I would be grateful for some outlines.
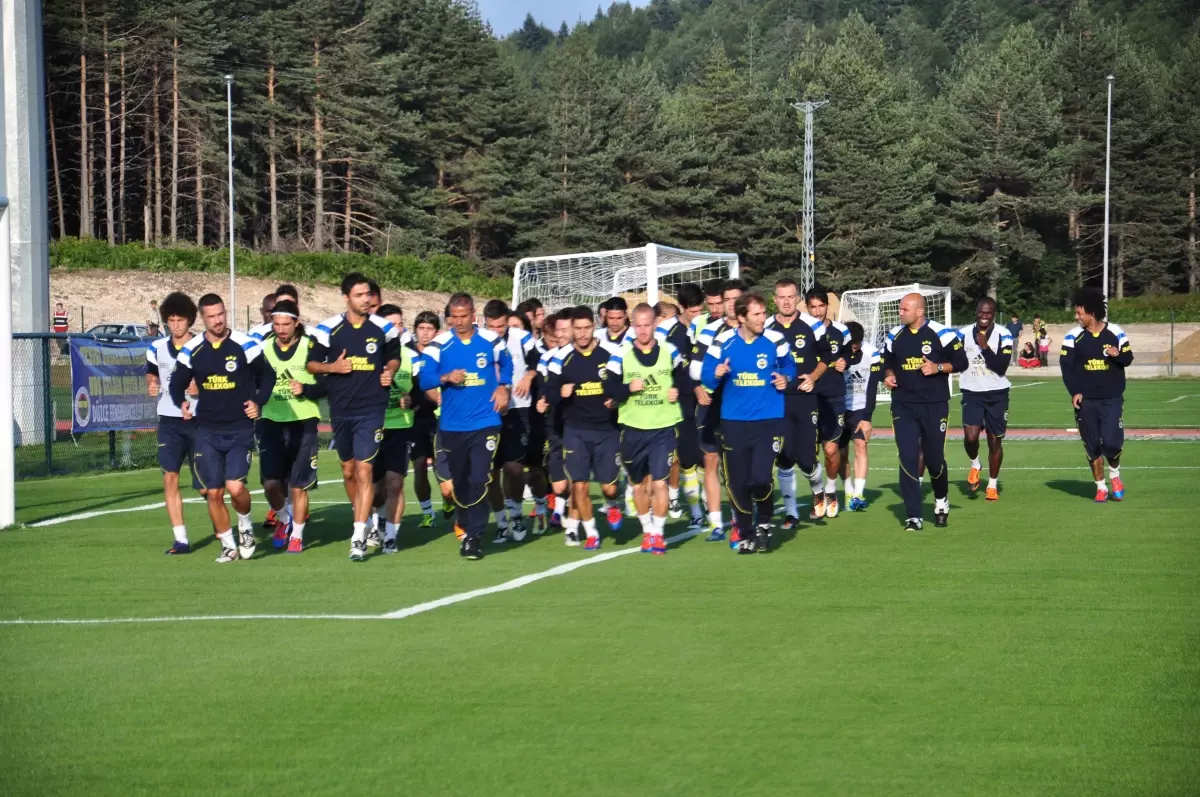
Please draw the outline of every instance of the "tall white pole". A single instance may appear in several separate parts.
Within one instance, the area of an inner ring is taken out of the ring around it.
[[[1103,236],[1103,293],[1106,309],[1109,292],[1109,240],[1110,218],[1110,185],[1111,141],[1112,99],[1114,76],[1110,74],[1107,78],[1106,150],[1105,163],[1104,223]]]
[[[8,273],[0,273],[0,528],[15,524],[15,461],[13,421],[14,417],[12,353],[13,315],[9,310],[12,305],[12,285]],[[8,198],[0,194],[0,253],[7,262],[10,250],[10,216]]]
[[[233,75],[226,73],[225,78],[227,89],[228,173],[228,187],[229,197],[228,201],[229,253],[229,301],[227,313],[227,318],[230,328],[236,327],[237,312],[235,278],[236,271],[235,260],[235,227],[233,147],[232,108],[232,91]]]

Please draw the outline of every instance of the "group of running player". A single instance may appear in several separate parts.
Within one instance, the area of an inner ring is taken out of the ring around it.
[[[147,384],[159,402],[159,453],[176,555],[191,552],[178,482],[183,463],[192,462],[194,488],[204,494],[224,563],[252,557],[258,544],[246,482],[255,448],[276,549],[303,552],[309,492],[317,486],[318,428],[324,398],[353,518],[349,558],[361,562],[371,548],[397,552],[410,464],[423,527],[433,526],[432,470],[465,558],[482,559],[490,514],[495,519],[494,545],[562,530],[566,544],[597,551],[603,543],[592,502],[592,484],[599,486],[607,528],[616,532],[628,514],[637,515],[645,553],[667,552],[666,521],[690,513],[690,530],[745,554],[772,550],[776,487],[783,503],[783,531],[800,524],[796,470],[810,485],[809,522],[839,516],[839,477],[848,511],[864,511],[872,417],[880,384],[889,388],[907,530],[923,528],[922,476],[931,475],[936,526],[949,523],[949,476],[944,455],[952,374],[959,373],[970,490],[981,487],[980,439],[988,439],[987,501],[997,501],[1007,417],[1012,338],[995,320],[997,305],[990,297],[977,301],[974,324],[955,330],[926,317],[923,296],[909,293],[900,303],[900,321],[877,351],[858,323],[841,324],[828,318],[828,294],[817,288],[802,294],[792,278],[775,282],[772,315],[767,299],[736,279],[678,286],[670,300],[629,308],[624,298],[552,312],[532,298],[511,309],[499,299],[483,304],[480,321],[471,295],[453,294],[442,313],[420,312],[408,330],[400,307],[382,303],[379,286],[359,273],[342,280],[346,311],[307,329],[301,322],[298,290],[287,284],[263,300],[264,323],[244,335],[228,328],[223,300],[211,293],[195,304],[182,292],[168,295],[159,308],[168,333],[148,350]],[[1124,369],[1133,358],[1128,339],[1118,326],[1103,322],[1103,300],[1086,292],[1076,302],[1077,327],[1063,340],[1062,368],[1101,500],[1109,495],[1102,468],[1107,458],[1115,501],[1124,497],[1119,470]],[[728,533],[722,512],[722,481],[733,509]],[[533,495],[532,530],[526,527],[522,499]],[[237,518],[236,535],[223,496],[228,492]],[[191,333],[198,315],[205,331]]]

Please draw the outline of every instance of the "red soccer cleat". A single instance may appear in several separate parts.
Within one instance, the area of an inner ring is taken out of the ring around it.
[[[292,554],[298,554],[303,552],[303,543],[302,539],[293,537],[289,539],[287,546],[287,553]]]
[[[278,522],[275,510],[269,509],[263,522],[262,526],[264,529],[277,527]]]
[[[663,535],[657,534],[652,537],[651,543],[652,547],[652,553],[655,555],[664,555],[668,549]]]
[[[1103,503],[1107,502],[1109,494],[1107,490],[1103,489],[1098,489],[1094,501],[1097,503]]]
[[[643,534],[641,546],[641,553],[652,553],[654,549],[654,535],[648,532]]]
[[[1122,501],[1124,497],[1124,486],[1122,480],[1118,477],[1114,477],[1111,481],[1112,490],[1111,495],[1112,500],[1117,501]]]

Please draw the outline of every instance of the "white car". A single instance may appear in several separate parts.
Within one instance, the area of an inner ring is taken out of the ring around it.
[[[102,342],[120,342],[135,339],[149,338],[146,325],[133,323],[106,323],[97,325],[87,330],[86,335]]]

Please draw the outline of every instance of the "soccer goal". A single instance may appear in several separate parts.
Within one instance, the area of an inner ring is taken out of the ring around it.
[[[513,307],[526,299],[537,298],[551,312],[565,307],[583,304],[593,306],[613,296],[624,296],[628,302],[646,301],[652,304],[662,301],[673,301],[676,289],[686,282],[702,283],[713,278],[729,279],[738,276],[739,260],[737,254],[692,251],[651,243],[642,247],[608,251],[523,258],[515,265],[513,293]]]
[[[917,284],[881,288],[845,291],[841,296],[838,319],[843,324],[849,321],[856,321],[864,327],[864,341],[871,343],[882,352],[884,341],[889,330],[901,323],[899,317],[899,303],[904,296],[911,293],[920,293],[926,299],[926,317],[952,327],[950,288]],[[890,392],[880,384],[878,401],[890,401]],[[950,384],[952,395],[955,390],[955,377],[951,375]]]

